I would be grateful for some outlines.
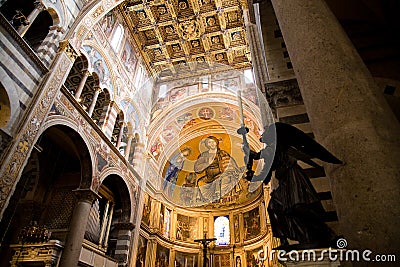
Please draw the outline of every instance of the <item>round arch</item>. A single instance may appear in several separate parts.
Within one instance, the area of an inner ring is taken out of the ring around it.
[[[9,117],[10,119],[7,124],[3,126],[4,125],[0,126],[0,127],[7,132],[7,133],[12,134],[12,125],[16,123],[13,122],[19,117],[20,111],[21,110],[19,104],[19,97],[17,93],[18,91],[16,87],[13,85],[15,84],[10,78],[7,74],[6,76],[5,73],[3,69],[0,69],[0,76],[4,79],[0,83],[0,90],[2,90],[7,97],[9,101],[10,113]],[[3,99],[3,96],[0,98]]]
[[[44,124],[39,133],[38,136],[41,136],[45,131],[51,127],[58,126],[63,126],[68,131],[67,133],[70,137],[74,145],[76,146],[79,158],[81,162],[82,177],[81,178],[80,188],[84,189],[88,189],[92,187],[93,181],[93,176],[95,168],[94,163],[95,165],[95,154],[88,137],[80,131],[80,129],[76,122],[66,118],[62,118],[64,119],[50,117]]]
[[[126,220],[123,222],[132,222],[134,218],[132,214],[134,214],[133,208],[135,205],[135,201],[136,201],[135,197],[137,193],[133,191],[136,188],[131,188],[128,182],[123,178],[123,175],[120,169],[113,167],[107,169],[101,173],[100,178],[101,184],[104,185],[113,191],[117,191],[120,195],[121,207],[122,208],[121,219]]]

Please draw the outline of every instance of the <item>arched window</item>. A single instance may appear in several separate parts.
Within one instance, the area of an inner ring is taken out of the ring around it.
[[[121,24],[119,24],[116,28],[112,36],[111,41],[111,47],[115,50],[113,51],[118,52],[121,46],[122,40],[123,40],[124,30]]]
[[[167,86],[168,85],[164,84],[160,86],[159,91],[158,97],[160,98],[164,98],[166,96],[167,90]]]
[[[142,66],[139,66],[136,71],[135,82],[134,84],[136,88],[139,88],[140,85],[144,75],[144,72]]]
[[[214,236],[217,240],[215,241],[216,245],[221,246],[225,246],[230,244],[230,239],[229,220],[229,216],[220,216],[215,218],[214,225]]]
[[[254,83],[253,73],[252,69],[247,69],[245,70],[244,71],[245,83],[248,84]]]

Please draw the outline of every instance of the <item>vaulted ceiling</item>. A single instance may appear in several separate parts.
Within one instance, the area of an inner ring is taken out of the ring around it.
[[[183,77],[192,72],[200,62],[207,67],[226,66],[241,69],[250,67],[250,56],[245,28],[246,15],[248,7],[246,1],[240,0],[152,0],[148,1],[132,0],[123,3],[119,8],[132,33],[145,61],[153,75],[166,79]]]

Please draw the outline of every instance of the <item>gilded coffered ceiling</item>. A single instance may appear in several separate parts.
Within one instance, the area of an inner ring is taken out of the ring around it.
[[[248,3],[244,0],[152,0],[148,1],[132,0],[123,3],[119,8],[139,48],[146,63],[153,74],[165,79],[185,76],[193,72],[199,62],[204,66],[214,68],[223,66],[241,69],[250,67],[248,42],[245,29],[245,21]]]

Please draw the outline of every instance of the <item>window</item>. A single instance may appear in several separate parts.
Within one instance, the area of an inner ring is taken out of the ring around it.
[[[283,52],[284,58],[288,58],[289,56],[288,51],[285,51]]]
[[[281,30],[277,29],[279,30],[275,30],[274,33],[274,37],[277,38],[282,37],[282,35]]]
[[[158,96],[160,98],[164,98],[166,96],[167,90],[167,86],[168,85],[164,84],[160,86]]]
[[[122,41],[124,33],[124,29],[123,29],[122,25],[119,24],[116,28],[112,36],[111,42],[111,46],[114,50],[115,52],[119,52],[118,51],[121,46]]]
[[[136,88],[139,88],[140,85],[143,77],[143,68],[140,66],[139,66],[136,71],[135,82],[135,84],[134,84]]]
[[[286,48],[286,46],[285,42],[281,42],[281,46],[282,48]]]
[[[227,216],[220,216],[215,218],[214,225],[214,236],[217,240],[215,241],[216,245],[221,246],[225,246],[230,244],[230,240],[229,221],[229,217]]]
[[[254,83],[253,73],[252,69],[246,69],[248,70],[244,70],[245,83],[248,84]]]
[[[293,69],[293,67],[291,62],[287,62],[287,68],[289,69]]]

